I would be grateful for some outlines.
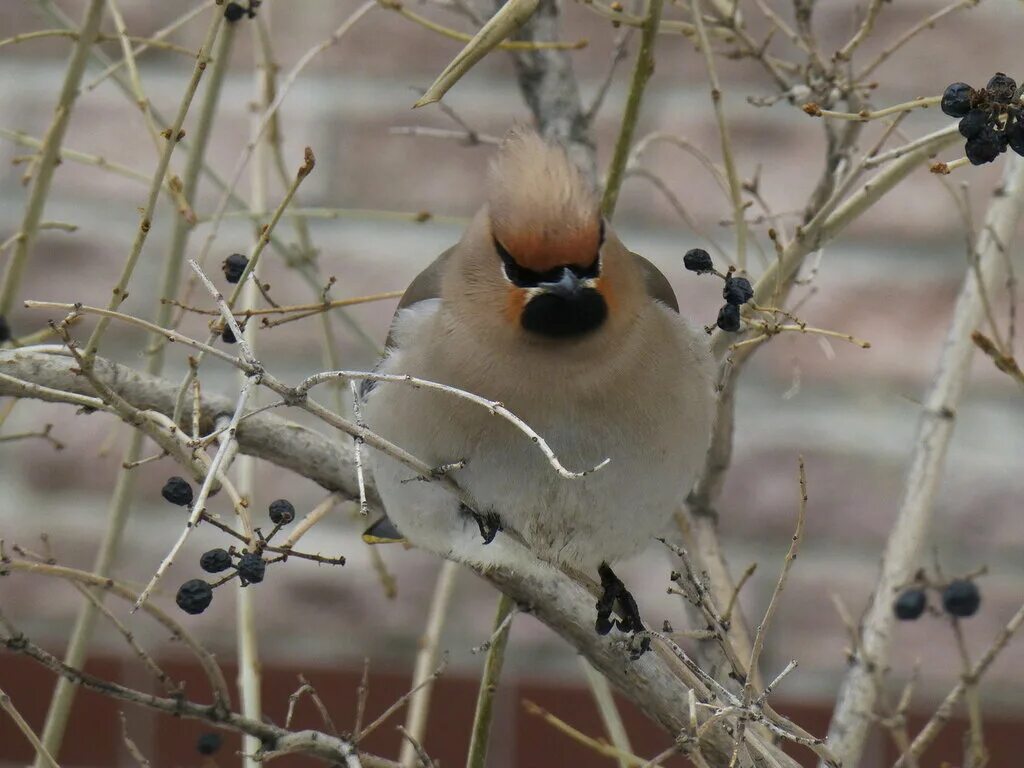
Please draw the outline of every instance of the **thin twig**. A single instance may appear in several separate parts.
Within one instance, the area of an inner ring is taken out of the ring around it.
[[[0,316],[9,315],[21,285],[21,279],[37,233],[60,154],[60,150],[80,88],[90,50],[99,31],[105,0],[90,0],[67,67],[53,118],[44,138],[31,188],[19,230],[20,238],[6,266],[0,286]]]
[[[966,680],[962,677],[955,687],[950,691],[929,720],[914,739],[910,747],[909,753],[900,757],[892,768],[902,768],[909,758],[917,758],[925,751],[952,717],[961,698],[965,695],[967,688]],[[1022,605],[998,634],[989,647],[966,677],[977,682],[985,673],[1015,633],[1024,622],[1024,605]]]
[[[800,495],[796,527],[776,585],[763,618],[756,630],[750,659],[746,669],[751,670],[757,669],[765,638],[778,605],[778,601],[785,587],[790,569],[798,554],[805,526],[807,501],[807,483],[803,456],[799,460],[799,485]],[[744,701],[748,706],[755,698],[754,679],[750,674],[744,686]]]
[[[889,537],[873,599],[862,620],[862,652],[853,661],[844,679],[830,729],[829,741],[840,760],[850,765],[860,758],[877,695],[877,684],[869,668],[887,666],[894,621],[890,600],[896,589],[907,582],[917,566],[920,543],[925,540],[932,521],[933,504],[955,420],[955,411],[961,399],[974,348],[970,336],[983,319],[984,311],[979,286],[991,288],[1005,277],[1005,260],[1002,253],[1009,245],[1024,206],[1024,162],[1015,155],[1007,161],[1003,183],[991,202],[976,250],[983,280],[980,284],[972,269],[965,278],[934,378],[924,401],[915,447],[898,515]]]
[[[295,388],[295,394],[301,396],[317,385],[333,379],[352,381],[361,380],[404,384],[417,388],[423,388],[444,392],[479,405],[509,422],[536,444],[556,472],[565,479],[578,479],[601,469],[609,463],[610,459],[606,458],[592,467],[578,471],[569,470],[561,463],[548,443],[527,424],[498,401],[489,400],[473,393],[443,384],[403,374],[382,374],[352,371],[328,371],[309,376]]]
[[[148,198],[142,212],[139,226],[129,254],[122,268],[121,274],[112,292],[112,296],[107,308],[115,311],[127,297],[128,286],[151,228],[157,201],[172,154],[183,134],[182,127],[199,84],[210,60],[210,51],[220,29],[224,18],[223,14],[217,13],[210,25],[183,96],[173,123],[164,131],[165,145],[152,178]],[[109,318],[100,318],[87,343],[85,355],[88,359],[95,355],[100,341],[109,323]]]
[[[495,699],[502,670],[510,629],[511,620],[517,610],[514,601],[502,592],[499,599],[494,624],[495,630],[490,641],[481,678],[473,721],[470,744],[466,764],[467,768],[486,768],[491,724]]]
[[[37,755],[46,761],[51,768],[60,768],[55,759],[43,745],[33,730],[14,705],[9,695],[0,687],[0,709],[4,710],[13,721],[15,725],[32,745]]]
[[[710,92],[720,139],[723,162],[726,172],[733,209],[733,216],[736,238],[737,265],[741,271],[746,269],[747,264],[746,255],[747,228],[741,191],[741,186],[735,164],[730,135],[722,104],[722,93],[714,61],[714,54],[709,42],[706,29],[702,18],[700,0],[690,0],[690,7],[698,34],[700,45],[704,55],[710,87]]]
[[[641,39],[634,68],[628,96],[613,154],[606,176],[602,201],[602,212],[610,220],[614,213],[625,172],[632,144],[633,135],[639,118],[642,100],[648,81],[654,70],[654,51],[657,33],[663,9],[663,0],[647,0],[647,10],[642,26]]]
[[[445,560],[441,567],[427,617],[426,627],[421,638],[413,675],[413,686],[419,688],[411,699],[405,725],[411,739],[402,745],[399,761],[407,768],[412,768],[416,755],[414,744],[424,738],[433,687],[432,682],[435,676],[431,671],[435,666],[441,635],[447,615],[459,567],[455,562]]]
[[[138,746],[130,737],[128,733],[127,721],[123,711],[119,713],[122,730],[122,739],[129,753],[136,762],[140,768],[150,768],[151,764],[149,760],[145,758]]]

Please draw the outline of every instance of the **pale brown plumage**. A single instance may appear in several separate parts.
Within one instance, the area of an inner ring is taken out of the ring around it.
[[[398,307],[380,371],[433,380],[502,402],[547,440],[564,466],[578,470],[611,459],[607,466],[578,480],[559,477],[530,440],[485,409],[441,392],[379,384],[367,398],[364,413],[370,428],[426,461],[440,465],[462,459],[467,463],[452,476],[479,505],[476,516],[492,515],[540,558],[593,575],[600,566],[633,554],[658,535],[684,497],[707,448],[713,411],[713,369],[703,334],[683,321],[669,282],[651,263],[628,250],[600,214],[597,198],[560,148],[548,144],[534,134],[520,130],[512,132],[492,166],[486,200],[459,241],[414,279]],[[524,554],[502,534],[485,546],[470,515],[438,484],[408,482],[410,471],[389,457],[374,453],[370,460],[377,486],[391,518],[412,543],[470,563],[514,567]]]

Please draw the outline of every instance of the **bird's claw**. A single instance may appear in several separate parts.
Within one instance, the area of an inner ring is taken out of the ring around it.
[[[624,584],[615,574],[607,564],[602,563],[599,569],[603,591],[596,604],[597,614],[595,629],[598,634],[607,635],[613,627],[628,633],[645,632],[636,601]],[[637,659],[650,648],[650,638],[642,637],[638,649],[631,652],[631,658]],[[617,604],[621,618],[611,618]]]
[[[479,529],[484,545],[490,544],[492,542],[499,531],[503,530],[503,526],[500,518],[497,513],[491,512],[481,514],[462,504],[462,510],[473,518]]]

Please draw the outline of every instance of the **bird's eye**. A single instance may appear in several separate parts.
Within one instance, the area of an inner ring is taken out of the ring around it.
[[[536,287],[544,283],[554,283],[560,280],[564,271],[567,267],[580,279],[589,279],[598,278],[600,271],[600,247],[604,244],[605,234],[604,220],[601,219],[598,251],[589,265],[581,266],[574,264],[560,265],[544,272],[540,272],[523,267],[517,263],[510,253],[496,237],[492,237],[494,247],[501,259],[505,276],[511,282],[518,287],[527,288]]]

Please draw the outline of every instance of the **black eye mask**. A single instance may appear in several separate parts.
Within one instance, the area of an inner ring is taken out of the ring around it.
[[[514,285],[524,288],[533,288],[545,283],[555,283],[559,281],[565,269],[569,269],[578,279],[589,279],[598,277],[600,273],[600,260],[599,253],[595,255],[593,261],[588,265],[583,267],[573,264],[560,265],[543,272],[528,269],[519,265],[509,252],[498,239],[492,237],[495,249],[502,261],[505,275]],[[598,251],[603,244],[605,238],[604,223],[603,218],[600,222],[600,233]]]

